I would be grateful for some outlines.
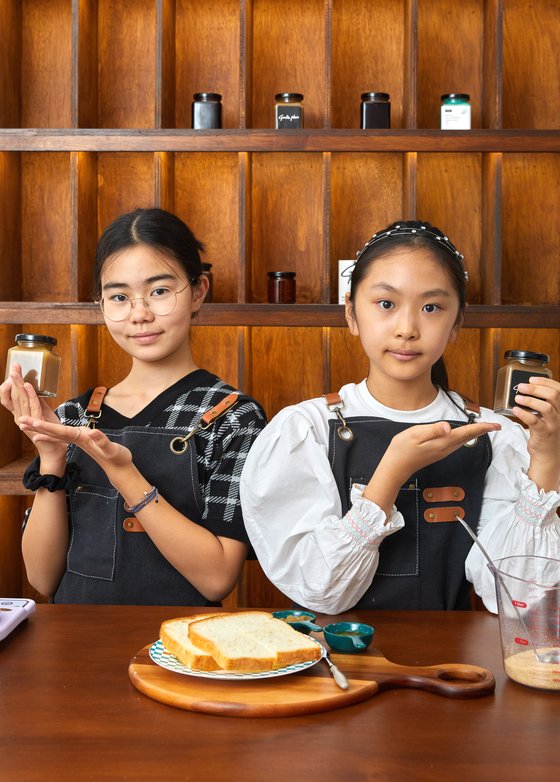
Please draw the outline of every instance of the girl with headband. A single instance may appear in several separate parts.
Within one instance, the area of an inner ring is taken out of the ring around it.
[[[490,570],[455,517],[462,517],[480,537],[493,559],[513,554],[540,554],[560,559],[560,521],[556,513],[560,500],[560,383],[548,378],[534,378],[519,387],[514,413],[523,425],[471,403],[449,389],[443,354],[447,344],[456,340],[463,319],[467,278],[462,255],[441,231],[425,222],[401,221],[374,235],[358,254],[346,303],[346,318],[351,334],[359,337],[370,364],[366,380],[346,385],[339,391],[283,409],[264,430],[250,452],[242,476],[241,494],[247,531],[262,567],[271,581],[297,604],[329,615],[353,608],[420,609],[468,609],[471,605],[471,581],[489,609],[496,611],[494,583]]]

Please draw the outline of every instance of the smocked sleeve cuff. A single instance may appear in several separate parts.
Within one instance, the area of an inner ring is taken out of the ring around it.
[[[560,493],[553,491],[547,492],[538,488],[525,472],[519,472],[517,477],[519,494],[515,509],[515,520],[523,523],[533,525],[540,525],[549,524],[557,521],[556,511],[560,504]]]
[[[356,544],[362,547],[378,548],[381,542],[387,537],[404,526],[404,519],[394,505],[386,524],[386,514],[372,501],[363,497],[364,485],[354,484],[351,490],[351,506],[347,514],[343,516],[341,521],[347,534],[351,537]]]

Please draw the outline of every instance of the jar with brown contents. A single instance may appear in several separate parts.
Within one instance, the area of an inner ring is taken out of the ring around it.
[[[16,345],[8,350],[6,369],[6,380],[14,364],[18,364],[21,366],[23,381],[32,384],[39,396],[55,397],[57,393],[58,380],[61,358],[53,350],[57,343],[56,339],[50,336],[30,334],[16,334]]]
[[[513,406],[523,407],[515,402],[515,397],[518,392],[518,384],[523,383],[528,383],[530,377],[552,377],[552,371],[545,366],[549,361],[549,355],[526,351],[513,350],[504,352],[506,363],[498,372],[494,406],[494,412],[513,417]],[[530,412],[535,413],[535,411],[524,408]]]

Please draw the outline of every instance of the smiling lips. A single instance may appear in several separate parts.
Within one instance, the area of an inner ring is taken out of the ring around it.
[[[131,335],[132,339],[138,343],[144,345],[153,343],[160,335],[159,331],[156,333],[140,332],[135,334]]]
[[[421,355],[421,352],[398,350],[388,350],[387,352],[394,358],[399,361],[406,362],[414,359]]]

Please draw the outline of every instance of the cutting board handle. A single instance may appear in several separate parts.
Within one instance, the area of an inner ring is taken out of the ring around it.
[[[484,668],[471,665],[450,663],[431,666],[423,666],[411,667],[392,664],[390,670],[375,675],[381,690],[396,688],[416,688],[439,694],[446,697],[467,699],[484,696],[493,692],[495,688],[495,679],[491,672]]]

